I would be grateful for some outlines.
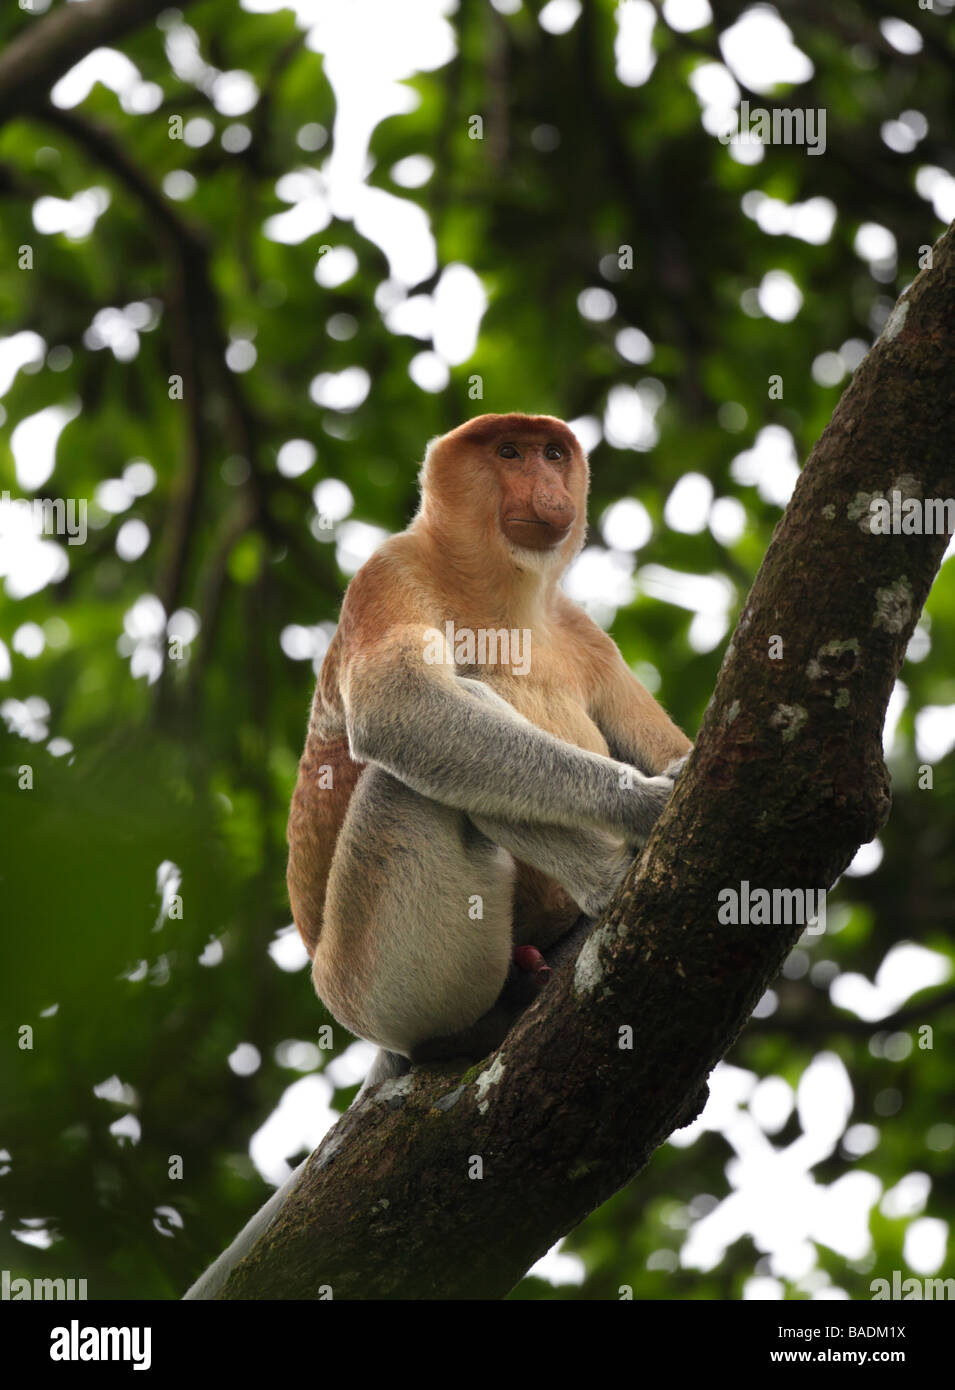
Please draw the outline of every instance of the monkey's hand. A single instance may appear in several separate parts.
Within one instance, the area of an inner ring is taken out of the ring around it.
[[[622,832],[627,843],[634,849],[642,848],[671,795],[675,782],[669,771],[649,778],[634,769],[632,784],[622,795],[625,824]]]
[[[637,850],[643,847],[654,824],[661,814],[690,755],[691,750],[679,758],[672,760],[662,772],[654,777],[647,777],[634,771],[634,802],[631,810],[630,827],[626,835],[627,843]]]
[[[578,903],[585,916],[594,919],[599,918],[616,895],[639,851],[639,846],[628,838],[601,866],[602,872],[594,874],[585,893],[576,895]]]
[[[671,778],[674,782],[679,778],[692,751],[692,747],[688,752],[670,762],[663,771],[662,775]]]

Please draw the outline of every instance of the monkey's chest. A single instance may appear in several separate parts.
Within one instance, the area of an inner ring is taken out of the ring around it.
[[[606,756],[609,752],[606,741],[572,688],[556,679],[531,683],[525,678],[505,677],[493,683],[494,688],[526,718],[539,727],[554,736],[583,749]]]

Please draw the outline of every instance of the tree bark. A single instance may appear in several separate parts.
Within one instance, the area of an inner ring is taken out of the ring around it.
[[[699,1112],[710,1070],[730,1047],[804,928],[802,924],[722,925],[718,918],[721,889],[827,889],[886,820],[891,799],[880,742],[885,710],[908,643],[948,542],[946,535],[875,535],[869,524],[871,496],[955,498],[955,227],[934,248],[934,268],[923,270],[901,298],[878,341],[856,372],[804,468],[739,620],[689,764],[650,841],[611,908],[489,1059],[461,1076],[448,1067],[415,1069],[364,1094],[189,1297],[373,1299],[500,1298],[557,1239],[639,1172],[667,1136]],[[626,1025],[633,1029],[633,1047],[619,1045]],[[782,637],[782,656],[770,657],[773,637]]]
[[[64,5],[42,19],[36,18],[0,53],[0,125],[14,115],[28,113],[45,101],[52,86],[85,56],[99,47],[110,44],[145,25],[170,6],[170,0],[86,0],[82,3]],[[194,0],[175,0],[175,7],[182,10]]]

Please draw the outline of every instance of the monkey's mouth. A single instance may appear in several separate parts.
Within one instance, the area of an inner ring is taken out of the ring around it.
[[[507,539],[521,547],[539,551],[554,549],[565,539],[571,530],[572,522],[560,528],[538,518],[509,517],[502,520],[502,528]]]

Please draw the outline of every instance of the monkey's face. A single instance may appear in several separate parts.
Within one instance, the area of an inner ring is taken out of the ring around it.
[[[574,453],[564,442],[538,433],[526,434],[517,432],[507,435],[493,446],[492,465],[497,478],[500,502],[498,519],[502,533],[511,544],[537,551],[556,550],[570,535],[578,515],[578,507],[573,494],[580,466]]]
[[[504,551],[519,566],[533,555],[548,569],[563,569],[580,547],[586,526],[586,505],[589,477],[587,460],[575,436],[563,422],[553,417],[507,414],[478,416],[430,445],[422,475],[422,510],[440,536],[456,555],[473,554],[486,560],[489,553]]]

